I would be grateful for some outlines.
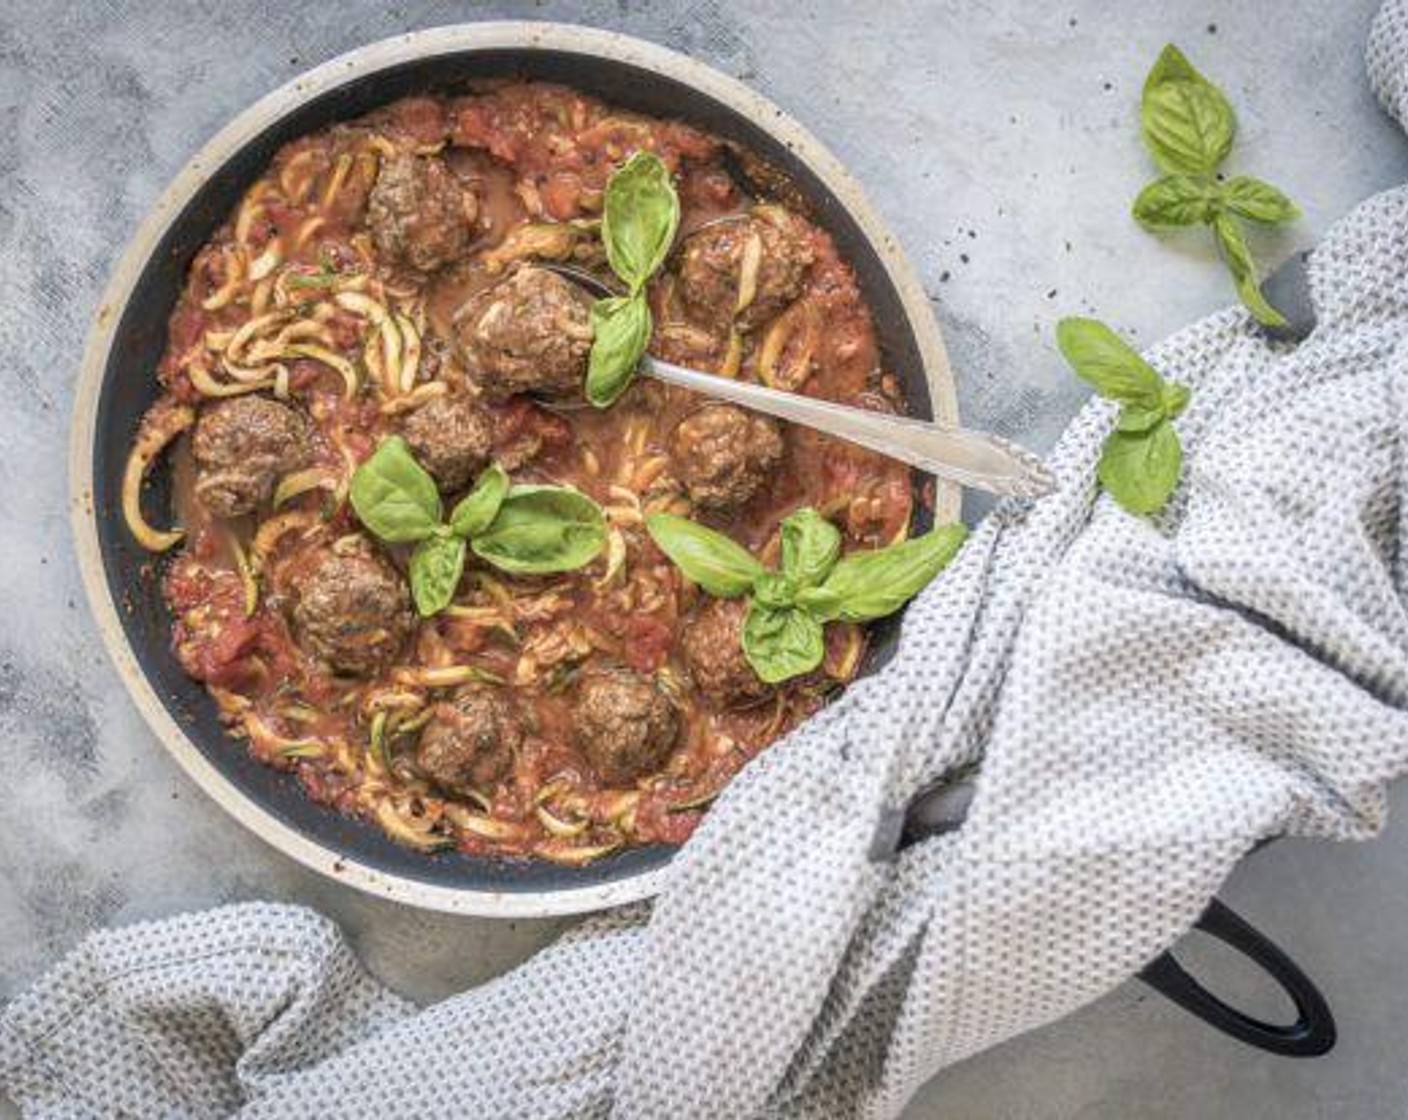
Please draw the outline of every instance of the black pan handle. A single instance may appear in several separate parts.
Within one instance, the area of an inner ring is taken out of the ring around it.
[[[1315,1057],[1326,1053],[1336,1044],[1336,1025],[1326,1000],[1314,983],[1282,950],[1223,903],[1214,898],[1194,926],[1234,948],[1269,974],[1295,1003],[1297,1020],[1285,1025],[1269,1024],[1235,1009],[1208,990],[1167,951],[1138,974],[1144,982],[1209,1025],[1238,1040],[1271,1053],[1293,1057]]]

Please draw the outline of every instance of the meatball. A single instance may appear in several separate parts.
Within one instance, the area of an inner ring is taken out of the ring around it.
[[[478,210],[477,198],[438,157],[403,154],[385,159],[369,198],[367,219],[377,251],[393,261],[429,273],[462,256],[470,243]]]
[[[803,279],[814,258],[803,221],[774,207],[745,218],[715,222],[701,228],[684,240],[679,271],[681,297],[691,312],[706,325],[719,329],[734,323],[747,331],[775,317],[800,295]]]
[[[592,339],[590,296],[555,272],[525,265],[494,285],[475,294],[455,313],[455,331],[470,375],[489,398],[503,399],[517,393],[531,391],[560,396],[578,391],[584,377]]]
[[[416,755],[417,767],[435,784],[450,793],[464,794],[472,790],[485,790],[502,781],[510,772],[524,736],[522,726],[509,698],[501,690],[488,686],[470,686],[457,694],[453,701],[440,703],[421,735]]]
[[[681,652],[696,686],[710,702],[723,706],[739,706],[758,702],[772,694],[772,687],[760,679],[745,656],[742,645],[742,630],[747,608],[746,600],[711,599],[693,618],[681,634]]]
[[[650,680],[625,670],[588,676],[580,685],[574,711],[576,742],[603,782],[614,786],[626,785],[661,766],[671,751],[679,730],[678,714],[670,701]]]
[[[337,673],[366,676],[384,666],[400,652],[414,624],[409,593],[403,577],[361,537],[344,538],[321,553],[302,582],[292,616],[302,647]]]
[[[194,488],[196,497],[210,514],[221,519],[248,513],[268,499],[280,475],[307,463],[310,447],[308,427],[299,412],[265,397],[252,395],[228,399],[203,412],[195,431],[191,447],[197,470]]]
[[[433,477],[443,490],[454,491],[465,488],[488,462],[494,443],[494,425],[484,411],[465,396],[434,398],[410,414],[404,423],[403,434],[415,458]]]
[[[711,405],[700,409],[683,419],[672,434],[671,447],[676,473],[696,505],[707,510],[722,510],[743,505],[761,490],[782,459],[783,439],[775,421],[730,405]]]

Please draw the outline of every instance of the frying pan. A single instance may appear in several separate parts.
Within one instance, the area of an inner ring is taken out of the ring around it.
[[[417,32],[367,46],[326,63],[267,96],[233,121],[196,155],[166,190],[121,259],[96,315],[78,385],[71,443],[71,512],[84,584],[105,644],[140,711],[167,750],[214,800],[263,839],[307,866],[364,891],[431,909],[494,916],[544,916],[600,909],[651,896],[659,891],[673,850],[656,846],[625,851],[582,868],[413,852],[394,844],[377,828],[310,802],[289,775],[261,765],[225,734],[205,689],[184,675],[170,650],[169,619],[158,586],[160,566],[129,537],[121,514],[120,481],[130,442],[157,389],[154,372],[166,342],[166,325],[192,258],[286,141],[413,93],[450,92],[486,78],[525,78],[558,81],[627,108],[684,119],[750,148],[792,178],[854,268],[874,314],[880,345],[917,415],[956,423],[955,395],[940,333],[919,282],[857,185],[834,157],[784,112],[741,84],[679,54],[621,35],[562,25],[511,22],[462,25]],[[1298,1041],[1245,1026],[1225,1004],[1199,1002],[1201,988],[1169,959],[1145,978],[1211,1023],[1267,1048],[1295,1053],[1327,1048],[1324,1003],[1301,973],[1277,969],[1263,938],[1253,955],[1293,994],[1305,1023],[1287,1029]],[[896,619],[878,629],[867,673],[885,660],[895,645]],[[958,515],[960,496],[953,487],[938,487],[934,515],[942,521]],[[152,509],[167,509],[170,481],[157,467],[148,497]]]

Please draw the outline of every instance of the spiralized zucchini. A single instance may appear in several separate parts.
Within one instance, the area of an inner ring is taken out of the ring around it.
[[[165,552],[184,538],[184,530],[177,528],[166,530],[156,529],[147,522],[141,509],[141,493],[146,474],[152,463],[174,439],[194,423],[196,414],[191,407],[163,401],[144,417],[125,464],[121,489],[122,509],[128,529],[143,548],[155,552]]]

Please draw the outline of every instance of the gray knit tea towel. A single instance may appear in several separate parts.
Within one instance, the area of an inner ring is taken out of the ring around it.
[[[659,901],[591,919],[508,976],[421,1010],[372,982],[326,921],[302,909],[249,904],[95,935],[7,1010],[0,1028],[0,1081],[32,1117],[699,1117],[895,1115],[918,1086],[947,1064],[1069,1013],[1126,979],[1185,932],[1241,856],[1268,835],[1365,838],[1382,824],[1385,783],[1408,767],[1408,619],[1404,607],[1405,408],[1408,404],[1408,188],[1372,198],[1336,225],[1312,259],[1310,280],[1320,326],[1297,348],[1267,344],[1240,309],[1223,312],[1172,337],[1148,355],[1167,376],[1195,387],[1180,427],[1188,455],[1183,484],[1166,512],[1152,521],[1127,515],[1097,491],[1093,470],[1113,412],[1095,401],[1076,418],[1051,459],[1062,490],[1035,505],[1003,505],[976,532],[955,564],[911,606],[894,660],[742,772],[679,858]],[[869,853],[881,822],[936,779],[981,759],[977,791],[965,826],[878,862]],[[1408,105],[1408,0],[1394,0],[1378,16],[1368,54],[1383,103],[1401,120]]]

